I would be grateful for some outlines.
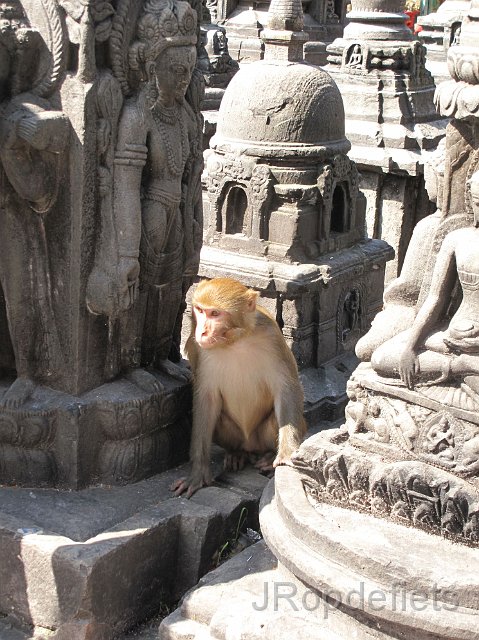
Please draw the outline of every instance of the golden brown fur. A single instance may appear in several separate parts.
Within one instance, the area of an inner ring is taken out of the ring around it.
[[[193,326],[186,348],[193,372],[194,399],[193,404],[193,428],[190,454],[192,469],[190,478],[180,480],[172,487],[178,495],[186,491],[188,497],[200,487],[211,482],[209,467],[211,441],[215,441],[227,450],[226,462],[234,468],[239,467],[246,453],[266,454],[271,451],[275,453],[273,465],[287,464],[304,436],[303,395],[295,360],[277,324],[267,311],[256,304],[258,293],[231,279],[222,278],[200,282],[193,296]]]

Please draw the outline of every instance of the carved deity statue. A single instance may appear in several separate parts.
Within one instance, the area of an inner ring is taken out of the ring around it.
[[[357,67],[361,66],[363,59],[361,48],[359,44],[355,44],[353,49],[351,53],[348,61],[347,64],[348,67]]]
[[[479,393],[479,172],[476,171],[468,181],[468,185],[475,226],[452,230],[443,240],[437,259],[428,296],[419,310],[411,328],[399,334],[382,345],[373,353],[371,364],[379,375],[392,378],[399,377],[408,388],[413,388],[415,384],[431,385],[459,378],[475,393]],[[462,288],[462,301],[450,320],[445,321],[457,278]]]
[[[122,306],[128,309],[122,322],[122,343],[123,365],[135,382],[148,391],[158,390],[158,382],[143,369],[159,370],[179,379],[187,379],[188,373],[169,359],[176,355],[173,337],[177,333],[186,287],[197,270],[201,240],[201,178],[202,164],[199,106],[202,79],[196,69],[197,15],[186,1],[147,0],[140,13],[133,42],[123,59],[113,46],[114,71],[126,97],[120,117],[115,155],[113,208],[118,245],[117,289],[123,292]],[[118,9],[118,16],[128,15],[126,8],[135,5],[129,0],[125,0]],[[93,312],[110,314],[99,306],[98,297]],[[119,33],[126,31],[126,17],[124,25],[116,26]]]
[[[53,110],[50,102],[45,96],[53,87],[47,81],[38,81],[38,70],[42,43],[39,32],[29,27],[20,9],[12,6],[2,5],[0,35],[0,281],[1,288],[0,305],[0,371],[2,375],[16,374],[16,378],[1,400],[0,405],[11,408],[18,407],[30,397],[36,383],[53,384],[61,372],[62,358],[53,309],[49,270],[49,262],[44,218],[55,202],[59,188],[61,153],[67,141],[68,121],[61,112]]]

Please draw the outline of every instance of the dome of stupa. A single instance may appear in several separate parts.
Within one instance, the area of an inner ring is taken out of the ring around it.
[[[336,84],[329,75],[318,67],[294,61],[271,59],[245,65],[232,79],[223,97],[219,112],[217,131],[211,142],[211,146],[216,149],[233,150],[257,156],[315,156],[333,152],[347,152],[351,146],[345,137],[345,118],[342,97]]]

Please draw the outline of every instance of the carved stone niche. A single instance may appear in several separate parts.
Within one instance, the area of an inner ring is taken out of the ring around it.
[[[301,144],[290,150],[291,159],[278,157],[278,140],[264,140],[251,146],[246,153],[238,153],[243,143],[233,141],[223,142],[222,136],[228,136],[222,119],[219,134],[212,140],[212,149],[207,155],[205,176],[208,199],[205,220],[205,243],[225,250],[241,248],[242,253],[274,257],[291,262],[314,260],[324,253],[351,247],[363,238],[365,206],[364,199],[358,188],[358,173],[355,165],[332,143],[329,151],[319,153],[317,158],[302,155]],[[238,122],[230,110],[239,111],[239,106],[226,103],[224,111],[238,129]],[[237,139],[242,137],[235,132]]]
[[[0,200],[0,483],[78,488],[100,482],[114,484],[135,481],[176,464],[188,453],[190,391],[185,371],[167,359],[175,357],[184,292],[197,269],[201,234],[201,203],[195,195],[202,169],[200,100],[202,87],[195,72],[186,98],[162,110],[155,102],[163,75],[150,76],[160,56],[178,55],[192,74],[195,60],[196,16],[187,3],[175,3],[168,15],[152,11],[152,4],[127,0],[97,3],[48,0],[11,0],[0,5]],[[165,212],[177,235],[165,239],[165,254],[153,256],[148,251],[156,239],[142,228],[141,218],[148,206]],[[165,18],[180,25],[179,36],[166,36]],[[185,229],[174,223],[180,218],[186,222]],[[150,120],[138,115],[143,107]],[[150,180],[155,171],[164,179]],[[142,174],[147,162],[149,174]]]

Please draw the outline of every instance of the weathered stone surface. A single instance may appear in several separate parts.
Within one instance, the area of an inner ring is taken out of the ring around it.
[[[197,35],[196,14],[188,3],[174,1],[167,11],[171,34],[158,26],[165,21],[165,6],[158,13],[148,2],[59,3],[54,0],[12,0],[0,6],[1,30],[0,128],[2,200],[0,213],[3,232],[0,270],[0,483],[78,488],[100,482],[119,483],[135,481],[176,464],[184,458],[184,445],[174,445],[173,423],[184,444],[188,433],[187,369],[179,365],[180,318],[186,289],[197,271],[201,238],[201,195],[198,189],[202,166],[200,101],[203,82],[195,66]],[[167,68],[185,71],[169,79]]]
[[[211,4],[215,6],[214,12],[219,22],[225,25],[228,35],[230,51],[234,59],[244,63],[248,63],[260,60],[265,54],[265,50],[263,38],[264,30],[268,28],[270,3],[263,4],[258,2],[249,5],[242,0],[238,2],[219,3],[214,0]],[[342,33],[346,18],[346,6],[344,2],[336,3],[319,0],[305,5],[304,24],[304,29],[308,36],[309,41],[305,49],[305,60],[312,64],[321,65],[325,63],[326,59],[325,43],[331,41]],[[291,25],[285,27],[277,24],[275,28],[284,28],[291,31],[301,30]]]
[[[427,56],[426,65],[433,76],[437,85],[450,79],[447,63],[447,56],[450,48],[457,46],[461,43],[461,21],[466,17],[470,4],[467,0],[445,0],[436,11],[426,16],[418,16],[417,23],[423,28],[417,35],[427,48]]]
[[[220,484],[198,492],[192,500],[173,498],[169,486],[183,471],[177,469],[133,485],[116,488],[98,488],[69,493],[38,489],[0,489],[3,507],[0,516],[0,545],[3,560],[0,570],[0,579],[4,587],[0,595],[0,612],[7,614],[13,610],[17,621],[35,628],[40,635],[42,628],[54,630],[48,637],[64,640],[110,640],[123,630],[156,613],[164,604],[173,602],[196,583],[201,576],[211,568],[214,555],[225,543],[234,539],[243,526],[257,527],[258,501],[266,481],[256,470],[249,468],[235,474],[233,488],[229,489],[229,477],[220,477]],[[217,450],[212,469],[219,475],[221,453]]]
[[[261,521],[267,540],[275,556],[261,541],[203,578],[197,587],[185,596],[179,608],[157,627],[150,628],[144,639],[182,640],[196,633],[196,638],[228,638],[232,632],[243,638],[298,638],[380,640],[395,638],[422,640],[436,639],[459,640],[474,637],[478,603],[473,593],[478,560],[477,551],[459,547],[447,541],[438,541],[427,534],[325,504],[316,507],[308,501],[302,483],[308,480],[294,469],[280,468],[276,475],[274,492],[272,482],[263,496]],[[318,434],[305,444],[313,456],[317,449]],[[443,567],[444,554],[455,557],[445,574]]]

